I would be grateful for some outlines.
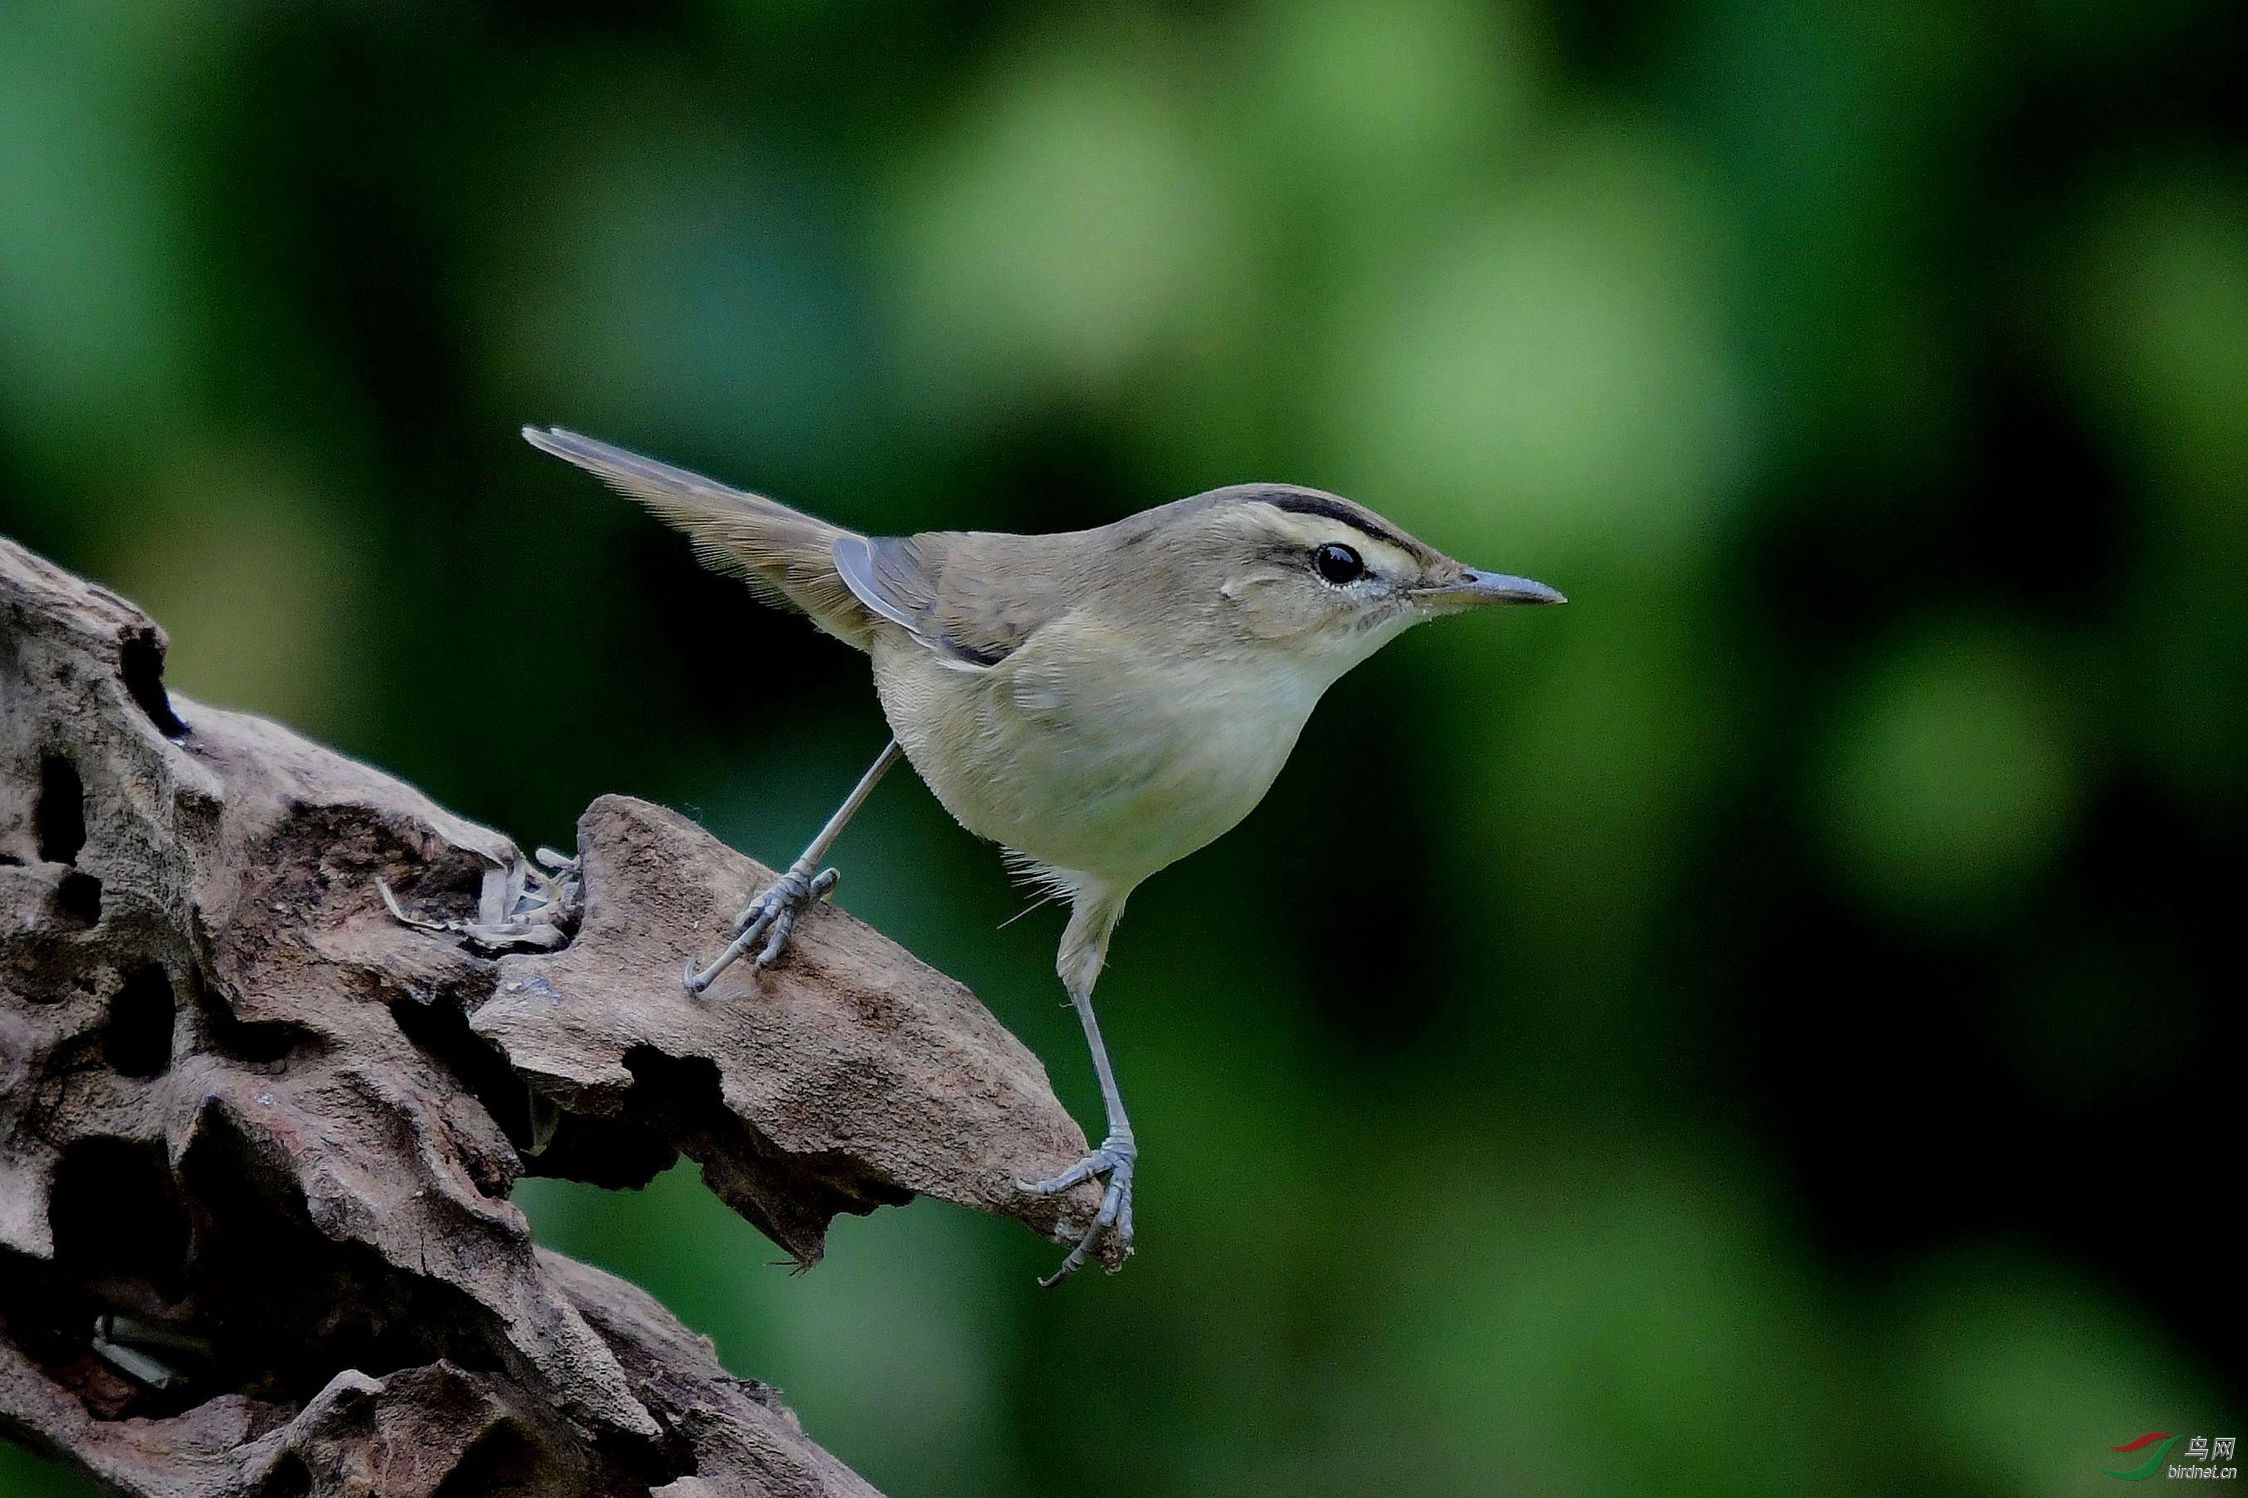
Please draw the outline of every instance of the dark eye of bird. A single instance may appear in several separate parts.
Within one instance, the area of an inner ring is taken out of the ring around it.
[[[1365,564],[1357,551],[1347,545],[1330,542],[1317,547],[1312,555],[1312,562],[1315,569],[1324,580],[1337,586],[1346,585],[1360,578],[1365,573]]]

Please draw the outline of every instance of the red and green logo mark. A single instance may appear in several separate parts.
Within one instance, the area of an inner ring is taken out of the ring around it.
[[[2140,1481],[2153,1477],[2161,1470],[2168,1452],[2182,1437],[2157,1431],[2144,1434],[2126,1444],[2111,1446],[2111,1450],[2120,1453],[2132,1453],[2151,1446],[2153,1450],[2142,1463],[2124,1470],[2101,1468],[2107,1475],[2128,1481]]]

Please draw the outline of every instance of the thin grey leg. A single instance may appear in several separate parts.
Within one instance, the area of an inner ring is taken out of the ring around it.
[[[688,992],[701,994],[729,967],[762,939],[765,943],[752,965],[764,969],[779,958],[802,911],[832,891],[840,878],[835,868],[818,869],[831,846],[879,781],[900,756],[900,747],[893,737],[800,857],[774,884],[751,901],[735,919],[735,938],[704,971],[696,973],[690,960],[684,982]]]
[[[1091,1224],[1054,1273],[1039,1282],[1049,1289],[1077,1272],[1103,1237],[1113,1234],[1121,1250],[1128,1255],[1133,1244],[1132,1189],[1137,1147],[1093,1008],[1090,984],[1072,984],[1069,992],[1083,1027],[1102,1092],[1108,1134],[1098,1147],[1057,1176],[1038,1182],[1017,1182],[1021,1190],[1047,1196],[1066,1191],[1088,1180],[1106,1178],[1102,1201]]]

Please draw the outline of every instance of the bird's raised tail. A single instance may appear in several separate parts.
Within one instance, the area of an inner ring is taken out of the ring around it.
[[[582,468],[690,536],[698,559],[713,570],[743,579],[760,601],[806,614],[822,629],[865,651],[869,646],[873,618],[837,572],[833,552],[835,541],[855,534],[767,499],[565,429],[525,427],[522,436],[535,447]]]

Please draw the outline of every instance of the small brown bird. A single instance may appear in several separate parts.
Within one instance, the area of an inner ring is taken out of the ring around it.
[[[820,868],[829,846],[901,750],[944,806],[968,830],[1000,844],[1021,870],[1071,903],[1056,968],[1082,1022],[1105,1103],[1107,1131],[1101,1145],[1060,1175],[1021,1188],[1052,1195],[1093,1179],[1105,1183],[1097,1216],[1046,1285],[1073,1274],[1107,1234],[1128,1254],[1133,1236],[1132,1184],[1138,1152],[1091,1002],[1113,928],[1138,883],[1232,828],[1264,797],[1326,687],[1410,625],[1493,604],[1562,603],[1562,595],[1537,581],[1469,569],[1348,499],[1291,485],[1249,484],[1205,492],[1091,530],[1047,535],[946,531],[869,538],[694,474],[561,429],[524,429],[531,444],[583,468],[687,533],[705,565],[742,578],[763,602],[793,609],[871,657],[876,690],[894,737],[800,859],[737,916],[734,941],[686,986],[697,993],[754,946],[758,967],[778,959],[801,912],[835,887],[836,870]]]

